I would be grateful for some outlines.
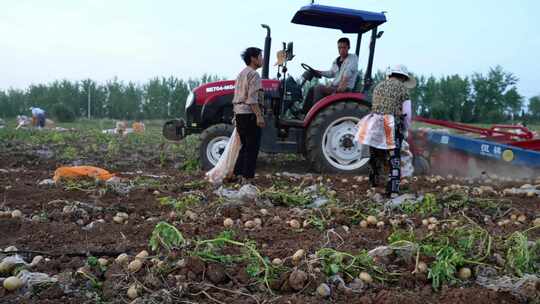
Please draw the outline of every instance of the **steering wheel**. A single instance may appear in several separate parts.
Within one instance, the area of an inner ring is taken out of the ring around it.
[[[318,71],[314,69],[310,66],[304,63],[301,63],[301,67],[305,69],[307,71],[311,73],[316,77],[319,78],[322,76]]]

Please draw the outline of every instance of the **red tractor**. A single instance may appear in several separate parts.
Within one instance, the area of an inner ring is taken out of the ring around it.
[[[267,125],[262,132],[261,151],[268,153],[295,153],[304,155],[309,161],[313,169],[318,172],[335,173],[359,173],[365,168],[369,158],[369,149],[357,143],[354,138],[357,130],[356,125],[362,117],[368,113],[371,104],[367,97],[372,81],[371,75],[376,41],[383,33],[377,31],[378,26],[386,22],[385,14],[343,8],[311,4],[300,9],[292,19],[292,23],[336,29],[348,34],[357,33],[356,55],[359,55],[361,41],[363,34],[370,32],[369,54],[363,87],[357,91],[333,94],[318,101],[305,115],[303,119],[295,119],[285,115],[288,108],[292,103],[302,99],[302,88],[308,77],[300,85],[291,77],[287,75],[287,62],[293,59],[293,44],[289,43],[283,47],[286,57],[285,63],[279,67],[277,79],[268,79],[271,41],[270,28],[266,25],[262,25],[267,31],[264,48],[265,60],[262,72],[262,84],[266,95],[262,105]],[[169,121],[164,125],[163,133],[166,138],[172,140],[179,140],[190,134],[201,134],[200,158],[203,169],[207,170],[215,165],[225,148],[233,129],[231,122],[233,116],[232,105],[235,80],[229,80],[204,84],[194,89],[189,95],[186,102],[185,121],[181,119]],[[301,66],[309,72],[304,75],[315,75],[315,71],[305,63]]]

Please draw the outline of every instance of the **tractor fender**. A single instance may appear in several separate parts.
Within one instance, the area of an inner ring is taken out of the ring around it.
[[[371,103],[366,100],[366,96],[361,93],[356,93],[349,92],[345,93],[338,93],[327,96],[320,100],[310,109],[305,118],[303,124],[304,128],[308,127],[319,112],[324,109],[331,105],[339,102],[348,101],[353,101],[366,106],[371,107]]]
[[[222,116],[232,115],[232,100],[235,94],[231,94],[219,95],[210,96],[205,100],[201,110],[201,122],[206,123],[213,123],[211,124],[222,122],[221,120],[228,119]],[[232,119],[232,116],[229,118]]]

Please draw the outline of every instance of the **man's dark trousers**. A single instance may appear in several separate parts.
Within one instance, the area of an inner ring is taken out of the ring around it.
[[[260,146],[261,136],[261,128],[258,127],[256,123],[256,114],[235,114],[236,124],[236,128],[239,135],[242,146],[237,159],[234,171],[235,176],[242,176],[245,178],[253,178],[255,174],[256,164],[257,159]]]
[[[43,128],[45,127],[46,119],[45,114],[39,114],[38,116],[37,114],[38,126],[39,127]]]

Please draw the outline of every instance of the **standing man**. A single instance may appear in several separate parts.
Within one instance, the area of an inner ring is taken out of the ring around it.
[[[261,129],[266,125],[263,116],[259,103],[262,102],[263,92],[260,75],[255,71],[263,66],[263,62],[262,49],[251,47],[245,50],[241,56],[246,66],[240,73],[236,79],[234,97],[232,101],[236,128],[239,135],[242,146],[237,159],[234,171],[234,175],[249,179],[254,178],[257,158],[260,146],[261,136]]]
[[[386,188],[386,194],[390,197],[398,195],[401,176],[401,148],[406,133],[411,124],[412,114],[411,103],[409,95],[409,89],[415,88],[416,82],[414,78],[402,64],[387,68],[387,79],[378,84],[374,89],[371,113],[363,118],[358,124],[357,138],[359,143],[370,147],[369,174],[369,180],[371,187],[378,187],[381,182],[380,178],[384,167],[390,168]]]
[[[358,73],[358,57],[354,54],[349,53],[350,45],[350,40],[345,37],[339,39],[337,43],[339,56],[333,62],[330,70],[326,71],[315,71],[318,73],[317,77],[322,76],[328,78],[334,78],[330,86],[322,85],[318,85],[313,87],[308,91],[304,105],[304,113],[307,113],[316,102],[326,96],[336,93],[353,91]]]
[[[30,110],[32,114],[32,125],[34,126],[38,126],[38,128],[44,128],[45,126],[46,119],[45,115],[45,111],[43,109],[36,107],[30,107]]]

